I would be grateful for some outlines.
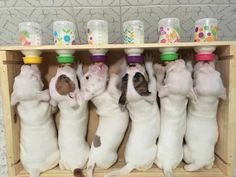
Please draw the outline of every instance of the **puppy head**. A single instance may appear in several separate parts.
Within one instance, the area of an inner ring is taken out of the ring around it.
[[[199,62],[201,63],[197,63],[194,68],[194,87],[197,94],[197,95],[208,96],[218,97],[224,99],[226,99],[226,91],[223,85],[221,77],[219,72],[215,70],[215,66],[211,63],[205,62]]]
[[[148,86],[147,75],[146,75],[144,67],[142,65],[134,63],[135,64],[130,64],[128,68],[127,69],[125,76],[122,79],[121,92],[121,96],[119,100],[119,104],[120,104],[122,108],[126,103],[127,99],[129,101],[136,101],[140,99],[142,95],[143,96],[148,96],[151,94],[148,90]],[[131,79],[131,82],[128,81]]]
[[[169,62],[166,66],[166,73],[168,74],[170,72],[174,72],[183,71],[181,70],[185,69],[185,64],[184,60],[180,59],[175,61]]]
[[[56,74],[51,80],[49,84],[49,90],[51,98],[52,98],[51,102],[54,106],[55,105],[61,102],[65,102],[69,105],[68,106],[75,108],[78,108],[79,104],[78,99],[79,91],[78,86],[78,82],[75,69],[69,66],[63,66],[58,68],[57,67],[57,72]]]
[[[37,66],[33,65],[23,65],[21,68],[20,74],[16,77],[15,78],[14,84],[13,87],[12,100],[16,100],[11,104],[15,104],[18,102],[24,99],[31,98],[33,94],[34,95],[38,93],[42,90],[44,85],[43,84],[41,79],[41,75],[39,70]]]
[[[83,97],[85,100],[89,100],[98,95],[102,93],[106,88],[108,76],[108,68],[105,64],[101,63],[97,63],[90,65],[87,73],[85,74],[84,75],[81,80],[81,87],[83,95]]]
[[[59,76],[56,82],[56,88],[57,92],[61,95],[66,95],[70,93],[70,92],[74,92],[75,88],[75,85],[71,79],[64,74],[63,74]]]
[[[194,67],[194,72],[196,73],[200,72],[201,73],[214,73],[215,71],[215,66],[214,62],[197,62]]]
[[[193,84],[192,77],[190,72],[187,68],[185,64],[184,60],[178,59],[180,60],[172,61],[174,62],[169,62],[166,67],[166,75],[164,81],[165,87],[168,87],[168,91],[167,93],[167,88],[165,93],[168,95],[168,94],[172,94],[177,95],[182,97],[179,98],[184,98],[184,100],[189,93],[191,93],[191,92]]]

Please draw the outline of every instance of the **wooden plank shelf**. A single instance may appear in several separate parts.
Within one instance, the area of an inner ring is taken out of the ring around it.
[[[63,49],[64,50],[78,50],[78,51],[82,50],[97,49],[97,48],[101,49],[118,50],[132,48],[154,49],[157,48],[175,47],[182,48],[191,48],[201,46],[214,46],[218,47],[219,46],[223,46],[236,45],[236,41],[219,41],[217,42],[188,42],[172,43],[168,44],[158,43],[147,43],[139,45],[125,44],[117,44],[97,45],[87,45],[89,44],[81,45],[61,46],[50,45],[34,46],[0,46],[0,50],[7,51],[11,51],[30,50],[34,50],[51,51]]]
[[[196,172],[186,172],[183,168],[183,164],[181,164],[178,168],[173,171],[173,173],[174,177],[225,177],[223,173],[215,166],[212,169],[208,170],[200,170]],[[153,165],[154,166],[150,169],[146,171],[141,171],[135,170],[131,173],[127,175],[123,175],[122,177],[164,177],[162,170]],[[60,170],[59,167],[57,167],[53,169],[41,174],[41,177],[74,177],[72,173],[69,171],[64,170]],[[110,169],[106,170],[98,168],[95,168],[95,170],[94,177],[102,177],[110,171],[119,169],[124,166],[124,161],[120,161]],[[28,173],[24,170],[22,170],[17,177],[28,177]],[[86,174],[86,172],[84,169],[83,173]]]

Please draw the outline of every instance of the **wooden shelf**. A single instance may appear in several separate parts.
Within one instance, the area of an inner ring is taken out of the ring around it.
[[[97,45],[81,45],[61,46],[50,45],[34,46],[0,46],[0,50],[5,51],[11,51],[30,50],[34,50],[51,51],[63,49],[74,50],[82,50],[97,49],[97,48],[101,49],[118,50],[132,48],[154,49],[157,48],[175,47],[182,48],[191,48],[199,46],[223,46],[236,45],[236,41],[220,41],[216,42],[205,42],[201,43],[193,42],[170,43],[171,44],[153,43],[148,43],[140,45],[122,44],[117,44]]]
[[[225,175],[216,167],[213,168],[209,170],[202,170],[195,172],[186,172],[183,168],[183,164],[181,164],[178,168],[174,170],[174,177],[225,177]],[[164,177],[162,170],[153,165],[154,166],[150,169],[144,172],[139,171],[135,170],[131,173],[127,175],[122,175],[122,177]],[[40,177],[74,177],[70,171],[60,170],[59,167],[57,167],[44,173],[42,173]],[[109,172],[120,168],[125,164],[122,162],[118,162],[113,168],[106,170],[101,169],[97,168],[95,170],[94,177],[102,177]],[[25,170],[22,170],[17,177],[28,177],[28,172],[27,174]],[[84,173],[85,174],[86,174],[85,170]]]

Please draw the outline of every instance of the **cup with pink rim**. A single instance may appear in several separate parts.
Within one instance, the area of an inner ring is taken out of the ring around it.
[[[200,19],[195,22],[194,37],[194,42],[213,42],[218,40],[218,24],[217,19],[213,18],[202,18],[204,19]],[[212,53],[215,51],[216,47],[214,46],[202,46],[198,47],[195,47],[194,49],[197,54],[195,56],[195,60],[198,61],[211,61],[215,59],[215,55]]]

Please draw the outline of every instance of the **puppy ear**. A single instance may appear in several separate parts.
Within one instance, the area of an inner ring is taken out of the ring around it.
[[[20,100],[19,99],[15,92],[14,91],[11,95],[11,105],[14,106],[19,103]]]
[[[188,95],[186,96],[189,97],[193,102],[197,102],[198,98],[196,92],[194,91],[196,90],[192,88]]]
[[[128,74],[124,74],[126,75],[122,78],[121,89],[121,95],[119,99],[119,102],[118,102],[121,109],[122,110],[126,109],[125,108],[126,103],[127,99],[126,97],[127,95],[128,78]]]
[[[38,93],[37,97],[39,101],[44,101],[45,102],[50,101],[50,96],[48,88],[47,90],[46,90],[39,92],[39,95]]]
[[[226,90],[227,89],[223,88],[219,96],[219,98],[223,99],[221,100],[226,100],[227,98]]]
[[[214,61],[210,61],[209,64],[214,70],[215,68],[215,62]]]
[[[167,97],[169,93],[169,91],[168,86],[160,86],[158,93],[159,98]]]
[[[76,73],[78,78],[80,79],[78,80],[81,80],[84,74],[83,71],[83,66],[80,62],[77,67]]]

